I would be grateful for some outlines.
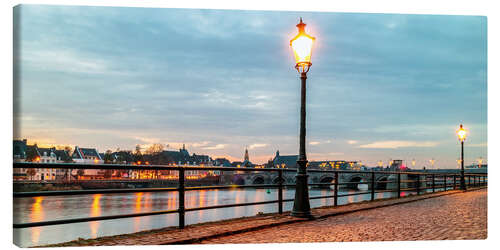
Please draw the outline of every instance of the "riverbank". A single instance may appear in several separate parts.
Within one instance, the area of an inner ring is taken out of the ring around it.
[[[307,219],[302,219],[289,216],[288,212],[281,215],[275,213],[271,214],[263,214],[251,217],[247,217],[227,220],[190,225],[181,230],[174,227],[169,227],[155,230],[151,230],[128,234],[95,238],[96,239],[81,239],[64,243],[47,245],[42,247],[82,246],[138,245],[186,244],[199,242],[219,237],[231,235],[284,225],[307,221]],[[399,198],[390,198],[378,200],[372,202],[368,201],[348,204],[335,207],[330,206],[317,208],[312,210],[315,219],[320,219],[365,210],[390,206],[442,196],[447,195],[464,193],[458,190],[445,191],[447,192],[433,193],[416,196],[416,195]]]

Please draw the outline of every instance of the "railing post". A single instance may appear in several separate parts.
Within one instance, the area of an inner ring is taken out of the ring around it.
[[[398,191],[397,197],[400,198],[401,196],[401,175],[399,172],[397,175],[397,193]]]
[[[420,183],[421,179],[420,181],[421,177],[420,179],[421,175],[419,174],[417,174],[416,190],[418,196],[420,192]]]
[[[468,179],[468,185],[470,188],[471,184],[471,179],[469,174]]]
[[[447,189],[446,180],[446,176],[447,178],[446,174],[443,174],[443,181],[444,191],[448,190]]]
[[[185,169],[180,167],[179,172],[179,189],[178,193],[179,205],[178,211],[179,209],[179,228],[183,229],[185,225]]]
[[[371,201],[373,201],[375,196],[375,173],[373,170],[371,173],[371,187],[372,185],[371,192]]]
[[[456,175],[453,175],[453,190],[457,189],[456,188]]]
[[[279,184],[278,197],[278,213],[281,214],[283,213],[283,171],[284,170],[280,169],[278,171]]]
[[[334,182],[335,180],[334,187],[334,206],[337,206],[338,204],[338,180],[339,180],[338,176],[338,172],[335,172],[334,175]]]
[[[434,194],[435,190],[435,174],[432,174],[432,191]]]

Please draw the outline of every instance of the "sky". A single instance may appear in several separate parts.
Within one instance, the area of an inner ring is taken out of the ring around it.
[[[465,151],[466,165],[482,157],[487,163],[487,19],[480,16],[421,15],[309,12],[214,10],[147,8],[21,5],[14,9],[15,30],[14,57],[14,139],[28,139],[28,143],[94,147],[103,152],[108,149],[134,149],[138,143],[144,148],[153,143],[168,145],[168,150],[176,150],[184,144],[190,152],[241,161],[246,147],[253,163],[262,163],[273,157],[278,149],[281,155],[298,154],[300,83],[289,42],[297,32],[296,24],[301,16],[307,25],[306,32],[316,37],[307,82],[307,155],[309,160],[356,160],[373,167],[381,160],[386,164],[391,159],[416,160],[417,166],[431,168],[429,160],[435,159],[434,168],[456,168],[461,149],[455,133],[461,122],[469,132]]]

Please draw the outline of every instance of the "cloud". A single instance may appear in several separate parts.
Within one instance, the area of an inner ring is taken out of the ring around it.
[[[265,147],[268,145],[266,144],[253,144],[251,145],[247,148],[252,149],[263,147]]]
[[[287,42],[296,32],[297,13],[288,12],[93,7],[73,6],[23,5],[14,13],[20,20],[16,44],[19,55],[13,62],[21,74],[14,100],[18,105],[19,114],[14,114],[15,135],[21,138],[54,138],[56,143],[107,148],[134,148],[136,144],[167,143],[176,151],[185,141],[191,153],[199,153],[241,156],[241,145],[256,144],[250,148],[262,148],[251,159],[264,158],[276,150],[296,152],[300,99],[300,85],[291,63],[293,59]],[[476,145],[470,145],[477,155],[486,155],[487,128],[487,56],[486,17],[462,16],[372,14],[321,13],[303,13],[310,33],[318,36],[314,67],[308,87],[308,135],[315,139],[307,145],[325,152],[344,151],[346,159],[358,155],[359,146],[366,149],[360,159],[378,151],[367,148],[386,148],[432,146],[419,141],[440,141],[443,147],[435,148],[432,157],[451,155],[446,152],[457,150],[456,146],[444,142],[455,138],[454,132],[459,121],[469,125]],[[351,146],[340,149],[329,138]],[[457,110],[457,99],[469,104]]]
[[[201,147],[206,146],[211,142],[209,141],[205,141],[201,142],[196,142],[191,144],[192,147]]]
[[[393,149],[407,147],[434,147],[438,145],[438,143],[437,142],[427,141],[423,142],[411,141],[379,141],[373,143],[361,145],[358,147],[363,148],[370,148],[389,149]]]
[[[216,150],[225,148],[226,144],[216,144],[218,145],[208,147],[204,147],[203,149],[208,150]]]

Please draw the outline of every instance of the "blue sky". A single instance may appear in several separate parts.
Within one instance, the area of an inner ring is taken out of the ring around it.
[[[185,143],[190,152],[242,160],[245,147],[249,148],[251,160],[258,163],[266,161],[279,149],[281,154],[296,154],[298,150],[300,80],[295,69],[289,41],[296,33],[296,24],[300,15],[307,24],[306,31],[317,38],[312,57],[313,64],[308,76],[307,152],[309,160],[360,160],[369,166],[390,159],[417,160],[417,166],[429,166],[429,159],[436,159],[435,167],[455,167],[460,150],[455,131],[461,122],[471,132],[466,144],[466,165],[479,157],[487,158],[486,18],[477,16],[372,14],[303,12],[248,11],[23,5],[14,9],[19,27],[15,65],[20,72],[15,91],[14,137],[44,144],[65,144],[99,148],[99,152],[109,149],[132,149],[138,144],[164,143],[173,150]]]

